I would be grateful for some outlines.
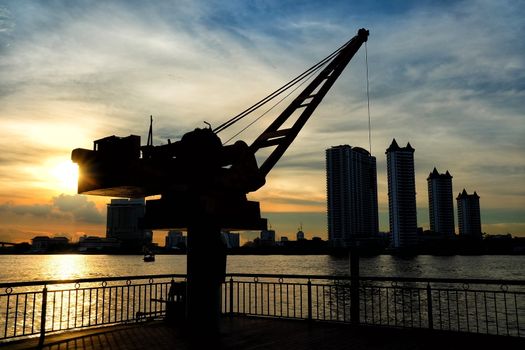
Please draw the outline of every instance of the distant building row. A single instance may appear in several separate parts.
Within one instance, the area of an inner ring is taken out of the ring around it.
[[[350,246],[361,243],[365,240],[377,234],[379,229],[378,220],[377,181],[376,158],[364,149],[347,145],[333,146],[326,151],[327,207],[329,240],[333,246]],[[412,247],[417,243],[417,216],[414,159],[414,149],[409,143],[404,147],[400,147],[394,139],[386,151],[387,165],[389,212],[389,223],[391,235],[391,243],[394,248]],[[449,172],[441,175],[436,168],[427,177],[429,204],[430,230],[445,235],[453,236],[455,232],[453,205],[452,178]],[[481,229],[479,197],[475,191],[471,196],[465,190],[457,196],[459,235],[465,237],[481,238]]]
[[[187,236],[184,235],[183,231],[175,230],[170,230],[167,234],[165,241],[165,247],[168,249],[185,249],[187,246]],[[236,248],[240,247],[240,234],[227,231],[221,231],[222,239],[227,249],[228,248]]]

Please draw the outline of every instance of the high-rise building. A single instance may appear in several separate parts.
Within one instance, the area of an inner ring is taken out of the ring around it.
[[[386,151],[387,159],[388,190],[389,206],[389,218],[390,230],[392,238],[392,246],[395,248],[405,248],[413,246],[417,243],[417,219],[416,198],[415,181],[414,158],[414,150],[409,143],[403,148],[399,147],[395,139],[393,139],[392,143]]]
[[[151,244],[152,234],[150,230],[145,230],[139,227],[139,220],[143,218],[145,213],[145,201],[142,197],[138,199],[112,199],[110,204],[107,205],[107,219],[106,238],[114,238],[121,242],[121,247],[125,249],[140,250],[145,245]]]
[[[464,190],[458,195],[457,200],[458,216],[459,236],[467,238],[481,239],[482,235],[480,213],[479,197],[476,192],[470,195]]]
[[[376,158],[370,155],[370,153],[362,148],[345,145],[339,145],[326,150],[327,201],[328,227],[328,235],[331,246],[342,247],[354,245],[361,239],[370,237],[378,232],[377,178],[376,163]]]
[[[448,171],[448,169],[445,174],[440,174],[435,167],[429,175],[427,179],[428,189],[429,208],[430,230],[437,233],[447,236],[453,236],[455,233],[454,213],[453,202],[452,177]]]

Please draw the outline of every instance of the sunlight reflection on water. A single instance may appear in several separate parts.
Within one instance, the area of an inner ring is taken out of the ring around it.
[[[89,267],[86,260],[83,256],[79,255],[49,255],[44,257],[43,258],[43,265],[48,267],[48,271],[50,279],[71,279],[78,278],[78,276],[86,275],[89,271]]]

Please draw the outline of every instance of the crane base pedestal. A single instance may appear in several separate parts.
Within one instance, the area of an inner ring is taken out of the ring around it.
[[[219,330],[219,323],[221,311],[221,286],[225,279],[227,254],[219,226],[204,219],[201,223],[196,223],[188,228],[187,251],[187,265],[186,318],[190,331],[201,336],[217,334]]]

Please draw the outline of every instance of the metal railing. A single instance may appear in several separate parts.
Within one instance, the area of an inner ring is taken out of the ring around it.
[[[102,278],[95,278],[71,280],[39,281],[20,283],[0,283],[0,340],[39,335],[42,342],[46,333],[56,332],[98,326],[143,321],[152,317],[163,316],[166,310],[166,303],[157,302],[163,300],[168,300],[170,285],[178,280],[185,280],[185,275],[165,275],[133,276]]]
[[[246,315],[313,320],[411,328],[421,328],[525,337],[525,281],[423,278],[360,277],[353,287],[349,276],[229,274],[222,286],[222,312],[227,315]],[[136,322],[165,316],[172,283],[183,282],[186,276],[179,274],[162,275],[133,276],[0,284],[0,340],[8,340],[30,336],[40,336],[41,342],[48,333],[98,326]]]
[[[525,281],[465,279],[360,277],[358,288],[352,288],[349,276],[278,275],[230,274],[223,288],[223,313],[302,319],[409,328],[420,328],[525,337]],[[352,305],[352,300],[358,300],[359,306]]]

